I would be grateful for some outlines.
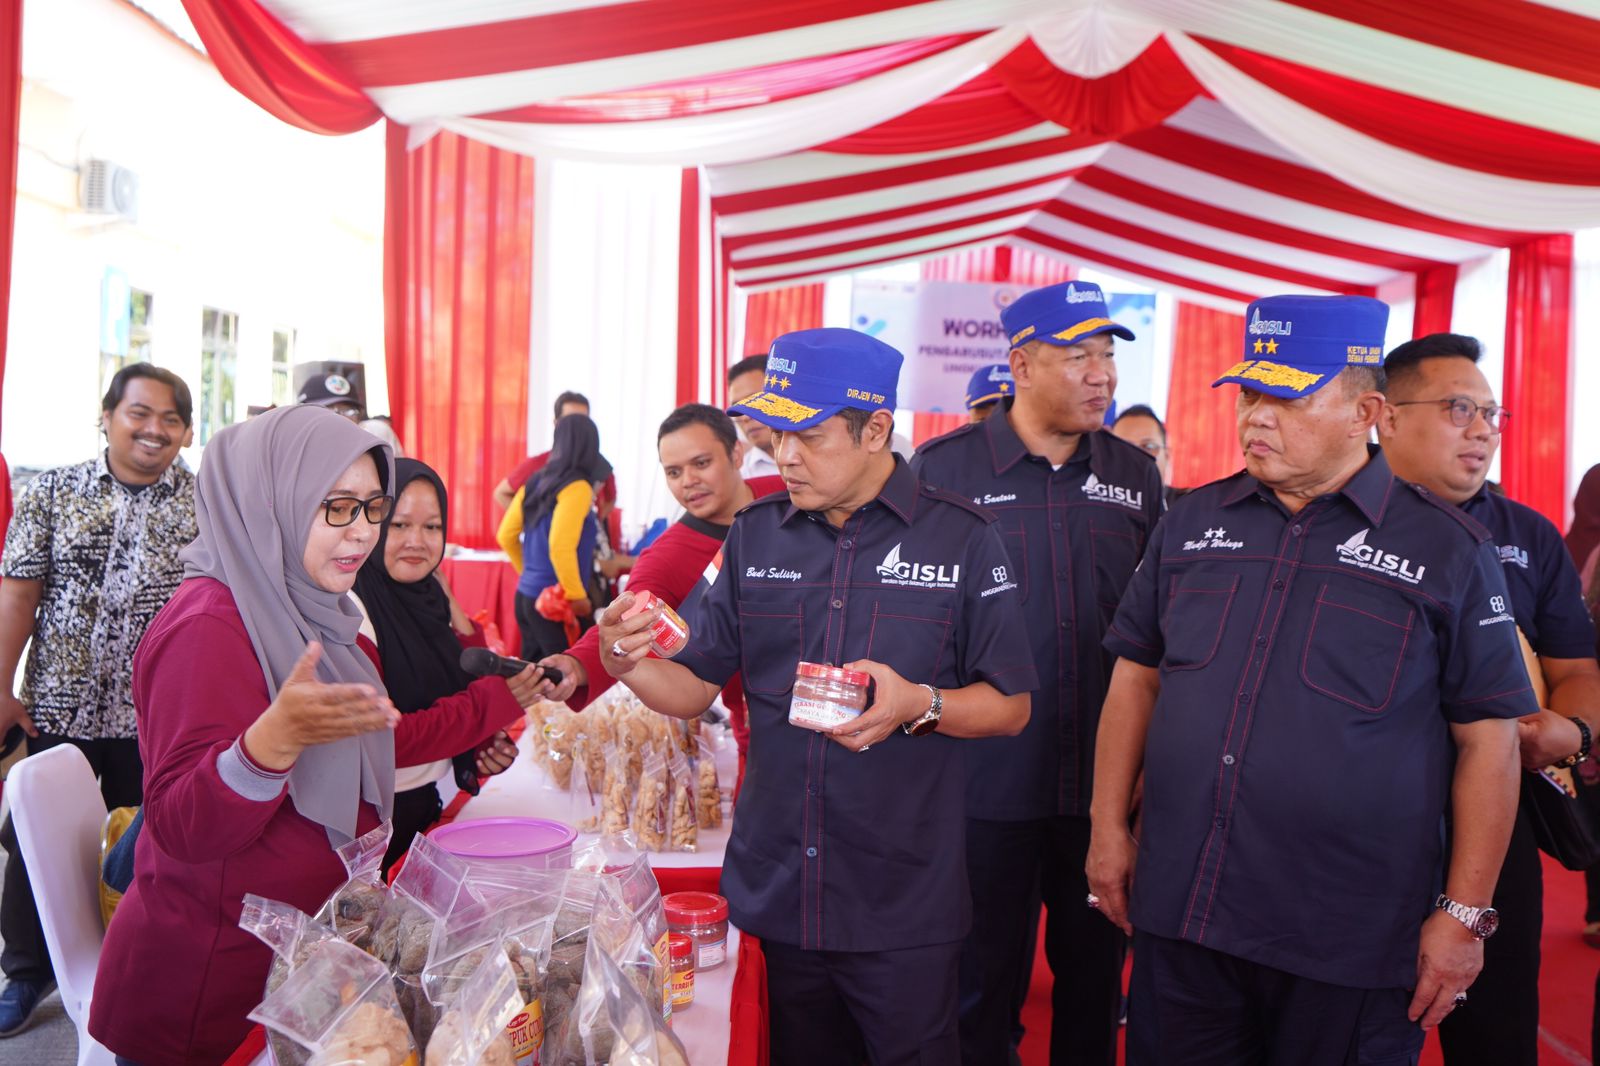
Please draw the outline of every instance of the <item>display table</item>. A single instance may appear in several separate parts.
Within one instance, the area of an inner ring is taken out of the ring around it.
[[[469,617],[477,617],[482,611],[485,620],[497,627],[506,654],[519,655],[521,646],[520,632],[515,613],[515,594],[519,575],[502,552],[465,550],[443,560],[438,569]]]

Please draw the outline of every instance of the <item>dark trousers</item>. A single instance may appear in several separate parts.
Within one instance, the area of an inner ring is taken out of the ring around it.
[[[957,972],[961,942],[882,952],[819,952],[763,940],[767,972],[772,1066],[952,1066],[961,1062],[956,1026]]]
[[[537,609],[535,598],[516,593],[515,598],[515,613],[521,636],[521,658],[531,662],[565,651],[570,646],[563,624],[545,618]]]
[[[392,833],[388,849],[383,860],[382,871],[386,879],[391,867],[407,852],[416,836],[423,833],[437,821],[443,810],[442,800],[436,783],[395,793],[391,819]]]
[[[1492,899],[1502,919],[1495,935],[1484,942],[1484,967],[1470,989],[1468,1001],[1451,1012],[1438,1030],[1446,1066],[1538,1066],[1539,988],[1543,903],[1542,863],[1530,821],[1520,810]]]
[[[0,829],[0,844],[8,853],[0,899],[0,935],[4,940],[4,950],[0,954],[0,967],[9,979],[39,982],[53,980],[53,970],[29,879],[18,844],[12,820],[8,815]],[[83,752],[100,782],[100,791],[108,808],[139,805],[142,801],[142,764],[137,739],[82,739],[42,734],[27,740],[29,756],[62,744],[71,744]]]
[[[1136,932],[1128,1024],[1128,1066],[1416,1066],[1424,1041],[1423,1031],[1406,1017],[1412,993],[1405,989],[1356,989],[1319,982],[1189,943]]]
[[[1003,1066],[1010,1061],[1019,981],[1026,981],[1037,931],[1038,910],[1033,901],[1041,898],[1046,911],[1045,952],[1053,974],[1051,1045],[1051,1066],[1110,1066],[1115,1063],[1125,939],[1121,931],[1085,904],[1088,891],[1084,868],[1089,838],[1089,819],[1065,816],[1022,822],[967,821],[967,868],[973,903],[973,927],[962,952],[960,1026],[963,1062],[968,1066]]]

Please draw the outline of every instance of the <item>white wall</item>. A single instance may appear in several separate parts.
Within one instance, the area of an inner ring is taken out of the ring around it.
[[[358,357],[366,362],[370,407],[387,409],[383,369],[382,277],[383,147],[380,128],[345,137],[322,137],[294,129],[265,113],[223,82],[208,60],[118,0],[47,0],[25,5],[21,144],[1,449],[13,467],[46,467],[82,460],[98,449],[101,286],[107,267],[122,271],[131,286],[153,293],[152,358],[185,378],[199,403],[202,308],[237,312],[240,326],[236,412],[269,402],[272,331],[297,330],[296,360]],[[130,224],[87,215],[78,208],[78,166],[90,158],[107,158],[136,170],[140,180],[138,220]]]

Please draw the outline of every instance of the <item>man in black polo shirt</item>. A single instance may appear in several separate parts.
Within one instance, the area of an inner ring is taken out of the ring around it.
[[[1549,708],[1522,728],[1523,766],[1537,768],[1588,752],[1588,737],[1600,724],[1600,669],[1594,658],[1596,631],[1583,599],[1579,577],[1556,527],[1539,513],[1484,487],[1508,413],[1496,404],[1493,391],[1478,366],[1482,348],[1475,338],[1445,333],[1418,338],[1396,347],[1385,360],[1387,405],[1378,424],[1379,438],[1395,475],[1426,487],[1438,498],[1456,505],[1487,528],[1493,537],[1510,594],[1510,610],[1535,653],[1547,683]],[[1494,894],[1494,907],[1505,917],[1495,937],[1485,944],[1484,968],[1468,1002],[1440,1027],[1441,1043],[1448,1066],[1538,1066],[1539,977],[1543,895],[1542,864],[1531,824],[1521,808]],[[1540,778],[1528,776],[1523,789],[1551,787]]]
[[[1101,646],[1108,624],[1164,506],[1161,478],[1149,455],[1102,428],[1116,385],[1114,338],[1134,339],[1131,331],[1109,319],[1101,290],[1091,283],[1069,282],[1028,292],[1002,311],[1002,325],[1015,345],[1010,354],[1015,398],[1001,400],[992,417],[924,444],[912,466],[923,482],[967,496],[998,516],[1020,589],[1032,653],[1039,680],[1028,726],[1020,736],[979,741],[967,746],[967,853],[975,919],[962,960],[962,1046],[966,1066],[1000,1066],[1010,1059],[1015,984],[1036,940],[1036,892],[1047,909],[1045,951],[1053,972],[1051,1063],[1107,1066],[1115,1063],[1125,937],[1084,907],[1094,737],[1112,662]]]
[[[652,611],[621,621],[632,597],[624,596],[600,618],[604,666],[661,713],[688,718],[703,712],[729,677],[742,669],[751,729],[747,773],[737,805],[721,886],[736,926],[763,939],[767,963],[773,1064],[957,1064],[957,964],[971,912],[963,854],[963,738],[1017,734],[1025,726],[1035,677],[1019,606],[1019,585],[992,517],[963,498],[923,486],[889,448],[900,353],[865,334],[839,328],[788,333],[773,343],[764,388],[733,408],[777,430],[775,457],[788,490],[758,500],[739,514],[726,537],[719,574],[686,613],[693,635],[675,660],[647,659]],[[806,661],[870,674],[876,692],[865,714],[820,732],[788,722],[798,665]]]
[[[1180,498],[1164,518],[1116,614],[1105,646],[1119,656],[1101,719],[1093,799],[1088,902],[1120,926],[1137,929],[1129,1022],[1130,1066],[1258,1063],[1278,1066],[1384,1066],[1417,1062],[1424,1035],[1466,997],[1497,919],[1489,904],[1517,808],[1517,718],[1537,712],[1520,652],[1499,556],[1486,530],[1454,506],[1393,476],[1382,451],[1365,443],[1383,408],[1380,364],[1387,308],[1371,298],[1285,296],[1258,300],[1250,306],[1244,359],[1219,380],[1239,384],[1238,423],[1246,470]],[[1142,822],[1137,843],[1128,829],[1132,797],[1142,769]],[[1447,803],[1454,817],[1448,854],[1441,827]]]

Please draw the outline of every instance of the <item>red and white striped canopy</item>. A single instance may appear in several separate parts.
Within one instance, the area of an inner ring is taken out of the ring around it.
[[[1231,310],[1268,291],[1369,292],[1395,275],[1473,259],[1536,234],[1600,225],[1600,28],[1585,0],[1458,0],[1428,4],[1354,0],[640,0],[261,0],[265,6],[394,119],[420,130],[443,128],[534,155],[705,166],[722,251],[738,285],[763,289],[1003,240],[1176,290],[1188,299]]]

